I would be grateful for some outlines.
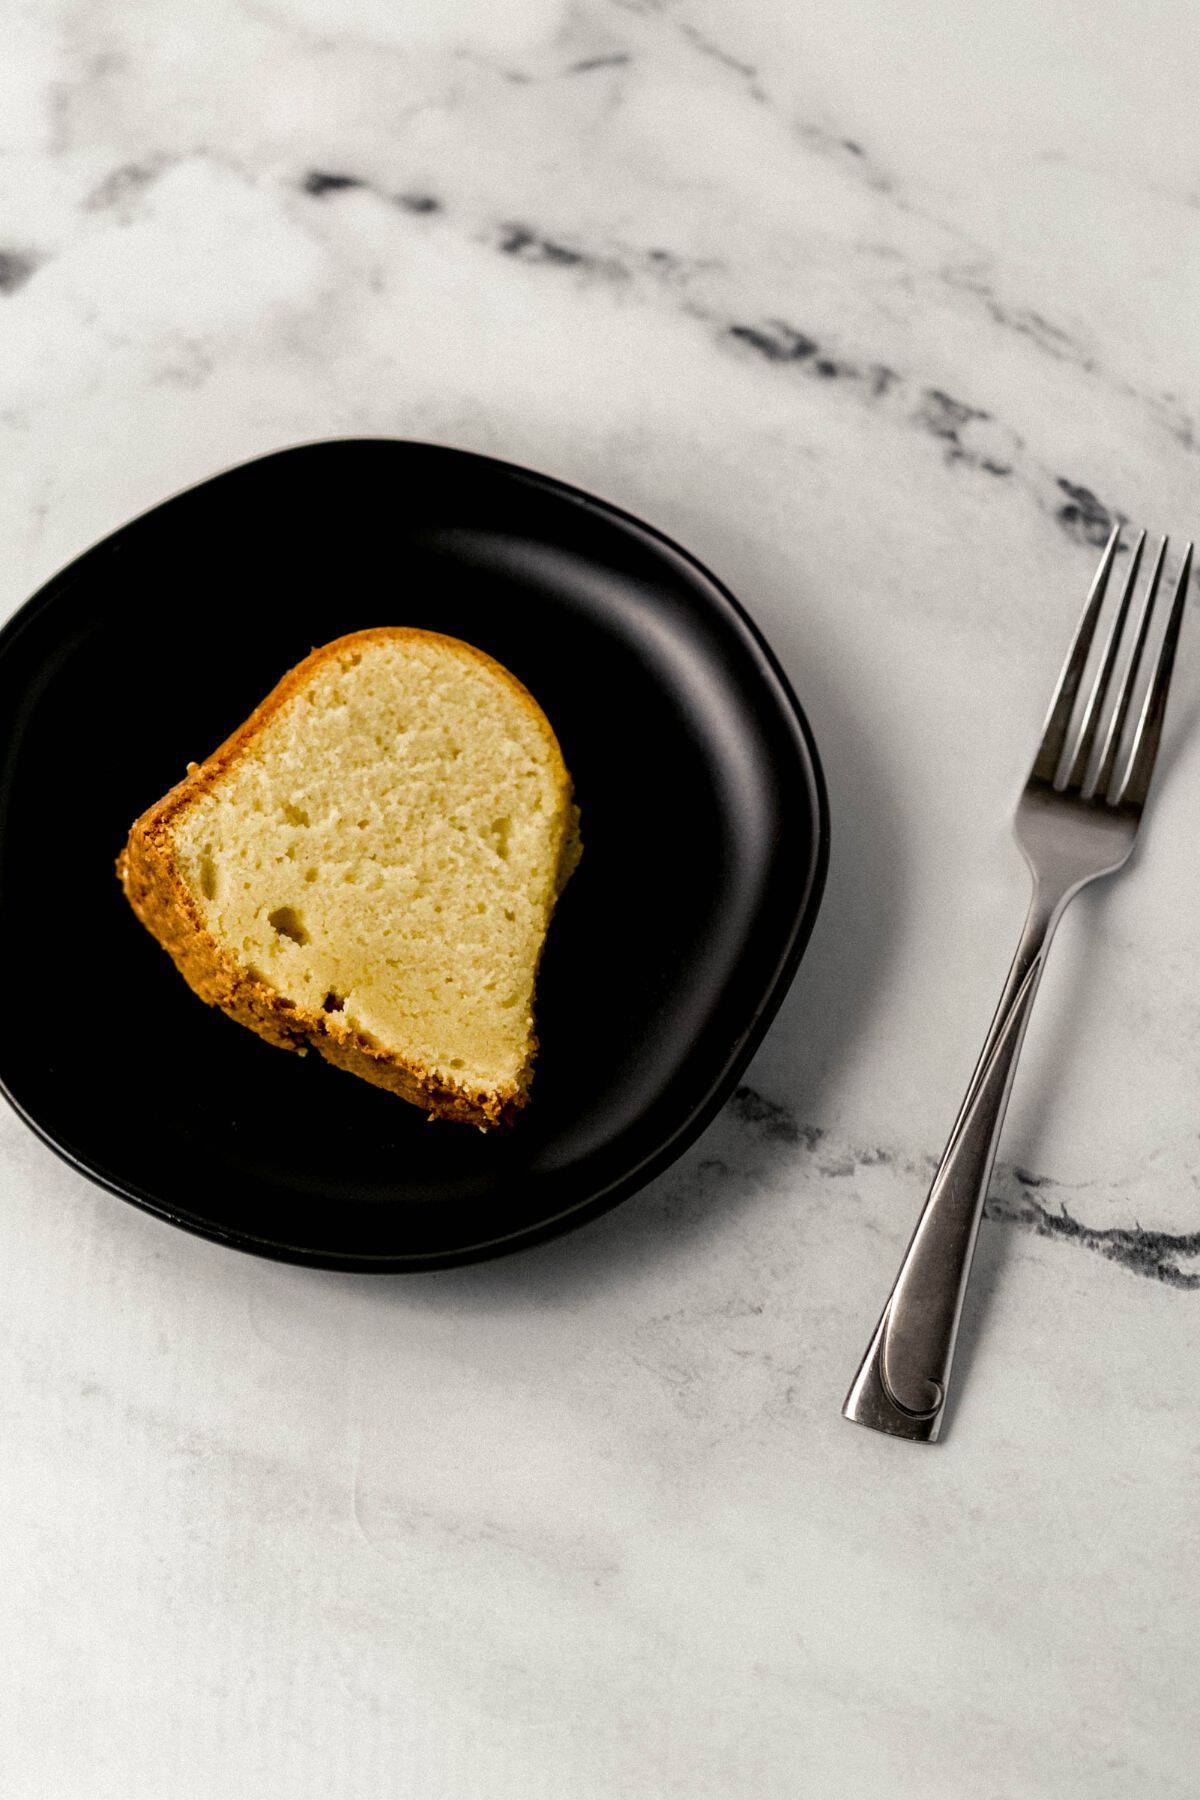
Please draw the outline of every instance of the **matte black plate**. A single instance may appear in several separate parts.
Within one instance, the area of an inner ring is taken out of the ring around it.
[[[39,592],[0,633],[0,937],[5,1023],[0,1040],[0,1083],[24,1118],[68,1161],[114,1192],[180,1225],[252,1252],[332,1266],[401,1270],[486,1256],[582,1222],[630,1194],[678,1156],[728,1096],[792,978],[819,904],[827,856],[827,802],[812,736],[778,664],[740,607],[703,567],[648,526],[557,482],[486,458],[404,441],[350,440],[294,448],[239,467],[161,505],[88,552]],[[530,1107],[511,1132],[490,1134],[441,1123],[321,1061],[282,1054],[196,999],[126,905],[112,868],[131,821],[228,733],[311,646],[378,623],[408,623],[458,635],[490,652],[525,682],[551,718],[576,784],[586,853],[553,923],[537,995],[541,1054]]]

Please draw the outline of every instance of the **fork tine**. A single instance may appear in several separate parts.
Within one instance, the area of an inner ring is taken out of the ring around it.
[[[1126,671],[1121,693],[1108,725],[1093,792],[1108,797],[1115,802],[1116,790],[1113,779],[1116,761],[1141,666],[1169,540],[1164,536],[1160,542],[1142,604],[1134,646]]]
[[[1090,798],[1095,786],[1084,783],[1118,650],[1135,587],[1146,536],[1142,529],[1133,549],[1120,601],[1110,624],[1100,662],[1087,699],[1079,730],[1077,748],[1069,766],[1066,785],[1081,784],[1083,798]]]
[[[1092,582],[1082,617],[1062,671],[1046,720],[1032,773],[1032,777],[1053,782],[1064,750],[1067,730],[1083,670],[1090,650],[1113,562],[1121,527],[1117,523],[1112,529]]]
[[[1193,547],[1190,541],[1186,548],[1167,623],[1156,661],[1149,680],[1130,755],[1119,794],[1109,797],[1113,804],[1129,803],[1140,807],[1146,799],[1158,751],[1165,715],[1168,693],[1189,585]]]

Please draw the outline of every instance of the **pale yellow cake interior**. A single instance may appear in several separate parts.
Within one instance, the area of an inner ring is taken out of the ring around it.
[[[183,811],[174,834],[176,860],[210,931],[236,961],[255,970],[280,994],[432,1072],[453,1085],[511,1092],[525,1081],[532,1037],[534,979],[551,909],[574,856],[574,821],[568,781],[554,737],[536,708],[495,666],[444,640],[416,636],[361,641],[319,666],[208,791]]]

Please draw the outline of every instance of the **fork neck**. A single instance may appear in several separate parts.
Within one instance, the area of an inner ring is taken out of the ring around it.
[[[1035,873],[1029,906],[1017,948],[992,1030],[1001,1028],[1009,1007],[1022,987],[1032,965],[1044,959],[1056,927],[1079,884],[1061,879],[1049,880],[1043,875]],[[989,1052],[986,1047],[982,1062]]]
[[[1048,881],[1034,872],[1031,899],[1016,951],[994,1016],[951,1135],[952,1140],[973,1100],[976,1088],[1008,1023],[1014,1006],[1025,987],[1030,971],[1037,965],[1030,988],[1024,996],[1030,1004],[1039,983],[1047,952],[1056,927],[1077,886]]]
[[[1044,874],[1034,873],[1031,896],[1021,941],[1023,947],[1027,939],[1037,939],[1044,948],[1067,906],[1081,884],[1073,879],[1068,881],[1064,876],[1050,881]]]

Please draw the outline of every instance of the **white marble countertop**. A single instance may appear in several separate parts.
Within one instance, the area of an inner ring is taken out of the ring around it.
[[[1026,878],[1007,825],[1047,692],[1111,514],[1184,534],[1195,526],[1200,400],[1196,21],[1182,0],[952,5],[612,0],[427,0],[9,3],[0,66],[0,615],[94,539],[171,492],[251,454],[313,437],[380,432],[497,453],[597,491],[681,538],[738,592],[769,634],[811,715],[831,785],[835,850],[823,913],[799,979],[735,1102],[669,1176],[587,1231],[502,1264],[420,1278],[343,1278],[255,1262],[176,1233],[73,1176],[6,1111],[0,1119],[4,1591],[0,1783],[7,1800],[413,1795],[422,1799],[1191,1800],[1197,1791],[1200,1259],[1199,643],[1188,629],[1155,812],[1130,872],[1071,909],[1052,958],[1005,1136],[966,1328],[964,1391],[942,1446],[921,1450],[850,1428],[838,1413],[984,1032],[1022,916]]]

